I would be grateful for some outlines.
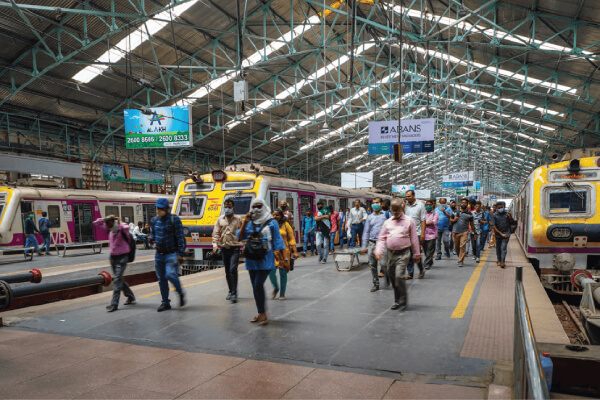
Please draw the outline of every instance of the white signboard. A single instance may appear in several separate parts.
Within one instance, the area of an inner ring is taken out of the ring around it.
[[[415,197],[418,199],[429,200],[431,197],[431,190],[427,190],[424,189],[420,190],[415,190]]]
[[[443,175],[443,182],[442,187],[446,188],[451,187],[467,187],[473,185],[473,181],[474,175],[473,171],[462,171],[460,172],[452,173],[447,175]]]
[[[403,154],[411,153],[434,152],[434,144],[435,119],[425,119],[401,120],[400,125],[398,120],[386,121],[373,121],[369,122],[369,154],[393,154],[392,144],[400,142],[403,146]],[[400,141],[397,139],[400,133]]]
[[[354,173],[341,173],[341,186],[344,188],[354,189],[359,188],[368,188],[373,187],[373,172],[358,172]]]

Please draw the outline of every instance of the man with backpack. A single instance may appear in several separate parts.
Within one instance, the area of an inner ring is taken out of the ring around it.
[[[169,297],[169,281],[173,284],[179,295],[179,307],[185,306],[185,296],[179,279],[178,270],[179,264],[183,262],[186,246],[181,219],[178,216],[171,214],[168,198],[159,198],[155,205],[158,214],[151,221],[151,232],[149,236],[150,243],[156,243],[155,268],[162,298],[162,302],[157,311],[160,312],[171,309]]]
[[[24,228],[26,240],[25,247],[29,248],[30,247],[34,247],[34,252],[38,252],[38,255],[42,255],[42,254],[38,247],[38,244],[35,232],[40,233],[35,224],[35,218],[34,214],[30,214],[28,218],[25,219],[24,224]],[[28,251],[25,251],[25,254],[28,254]]]
[[[331,222],[330,220],[331,216],[327,206],[325,206],[323,202],[319,201],[317,204],[318,211],[315,220],[317,224],[317,228],[316,241],[317,249],[319,253],[319,261],[322,265],[326,263],[329,249],[330,242]]]
[[[43,239],[44,243],[41,249],[45,250],[45,255],[50,255],[50,251],[51,237],[49,229],[52,225],[50,221],[47,217],[47,212],[43,211],[42,214],[42,218],[38,221],[39,227],[39,231]]]
[[[111,304],[106,307],[109,313],[117,310],[119,305],[120,293],[122,290],[127,299],[123,305],[130,305],[136,302],[134,294],[129,286],[123,278],[127,263],[132,261],[135,254],[135,242],[129,233],[129,225],[125,223],[121,223],[118,217],[112,216],[97,219],[93,224],[96,227],[109,233],[109,240],[110,261],[113,271],[113,294]],[[133,242],[133,253],[131,245]]]

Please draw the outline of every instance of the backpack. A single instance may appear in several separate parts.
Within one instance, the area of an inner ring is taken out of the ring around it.
[[[40,233],[48,233],[49,231],[49,220],[45,218],[41,218],[39,222],[39,229]]]
[[[129,264],[135,260],[136,247],[136,243],[132,236],[131,235],[127,236],[119,226],[119,229],[124,239],[128,242],[129,246],[128,260]]]
[[[266,256],[268,248],[268,243],[264,240],[260,233],[261,233],[262,229],[272,221],[272,218],[260,226],[257,231],[253,223],[253,232],[249,236],[244,247],[244,255],[247,259],[256,260],[263,260]]]

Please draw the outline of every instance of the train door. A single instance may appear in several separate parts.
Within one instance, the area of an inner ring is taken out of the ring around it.
[[[23,237],[23,243],[25,243],[27,236],[25,233],[25,221],[33,212],[33,202],[31,201],[21,201],[21,218]]]
[[[314,196],[308,195],[301,195],[300,198],[300,210],[303,218],[306,214],[306,211],[309,210],[313,213],[314,207]]]
[[[73,210],[74,232],[74,242],[93,242],[94,240],[93,218],[92,203],[73,203],[72,210]]]
[[[276,210],[274,209],[278,208],[279,197],[278,192],[272,192],[271,190],[270,195],[270,206],[271,210]]]
[[[145,223],[149,223],[154,216],[156,216],[156,209],[154,205],[155,204],[143,204],[143,219]]]
[[[346,198],[340,198],[339,201],[339,208],[343,210],[344,210],[344,213],[348,207],[348,199]]]

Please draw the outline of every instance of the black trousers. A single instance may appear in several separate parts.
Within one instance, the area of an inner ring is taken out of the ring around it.
[[[237,294],[238,278],[238,266],[240,255],[240,247],[232,247],[228,249],[222,247],[222,255],[226,277],[227,284],[230,292]]]

